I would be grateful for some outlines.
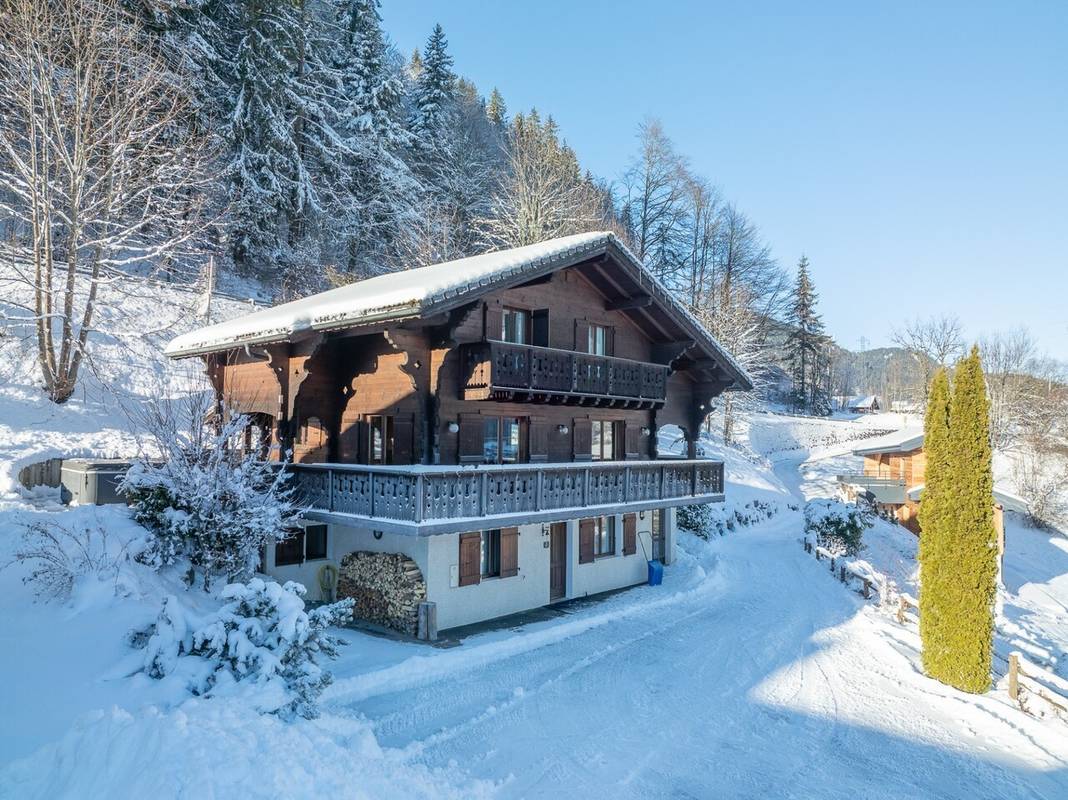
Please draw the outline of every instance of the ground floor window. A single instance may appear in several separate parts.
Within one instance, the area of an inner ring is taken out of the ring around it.
[[[594,521],[594,556],[597,557],[611,555],[615,555],[615,517],[596,517]]]
[[[321,560],[327,558],[327,525],[312,525],[305,528],[305,560]]]
[[[500,549],[501,533],[499,529],[482,531],[480,550],[480,574],[483,578],[500,576]]]
[[[276,567],[302,564],[304,559],[304,541],[305,535],[303,530],[298,529],[289,532],[288,536],[275,544],[275,563]]]

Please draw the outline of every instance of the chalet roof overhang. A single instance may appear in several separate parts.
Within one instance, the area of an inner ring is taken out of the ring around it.
[[[605,297],[605,308],[625,315],[651,338],[662,362],[690,371],[703,382],[713,382],[725,389],[750,390],[753,382],[742,367],[610,231],[576,235],[374,278],[264,310],[176,337],[165,350],[168,356],[176,358],[217,353],[274,343],[299,341],[311,335],[358,330],[436,317],[465,306],[489,293],[536,281],[560,270],[573,267]]]

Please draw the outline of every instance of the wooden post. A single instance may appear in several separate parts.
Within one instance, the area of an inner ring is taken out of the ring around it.
[[[840,582],[845,583],[847,582],[847,573],[845,565],[841,565],[839,569],[839,578]]]
[[[836,559],[832,556],[830,559],[830,569],[832,573],[832,575],[835,569],[835,563]]]
[[[437,624],[436,603],[429,601],[419,602],[418,609],[418,617],[417,638],[426,641],[436,641],[438,637]]]
[[[905,599],[903,596],[899,598],[899,605],[897,613],[897,620],[900,624],[905,625],[907,604]]]
[[[871,587],[871,582],[866,577],[863,581],[863,596],[865,600],[870,599]]]
[[[1010,699],[1014,702],[1019,702],[1019,653],[1014,652],[1009,655],[1008,692]]]
[[[818,547],[817,545],[814,551],[815,553],[816,560],[819,561],[821,560],[821,555]]]

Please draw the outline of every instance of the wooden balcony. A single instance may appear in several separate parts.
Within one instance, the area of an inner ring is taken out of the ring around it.
[[[374,466],[339,464],[289,465],[295,485],[311,519],[412,535],[458,532],[724,500],[723,463],[707,460],[660,460],[652,461],[463,466]]]
[[[461,359],[464,369],[463,399],[543,402],[633,408],[658,408],[665,402],[669,368],[664,365],[538,346],[514,344],[496,341],[485,341],[461,346]]]

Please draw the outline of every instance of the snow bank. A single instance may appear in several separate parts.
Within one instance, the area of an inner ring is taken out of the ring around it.
[[[368,723],[340,716],[290,723],[259,714],[236,701],[190,700],[170,712],[152,706],[134,713],[117,708],[91,713],[79,721],[63,738],[0,772],[0,796],[30,800],[43,797],[52,800],[92,798],[145,797],[161,800],[180,797],[303,798],[475,798],[492,796],[495,785],[469,780],[457,769],[434,770],[408,763],[398,751],[380,748]]]

